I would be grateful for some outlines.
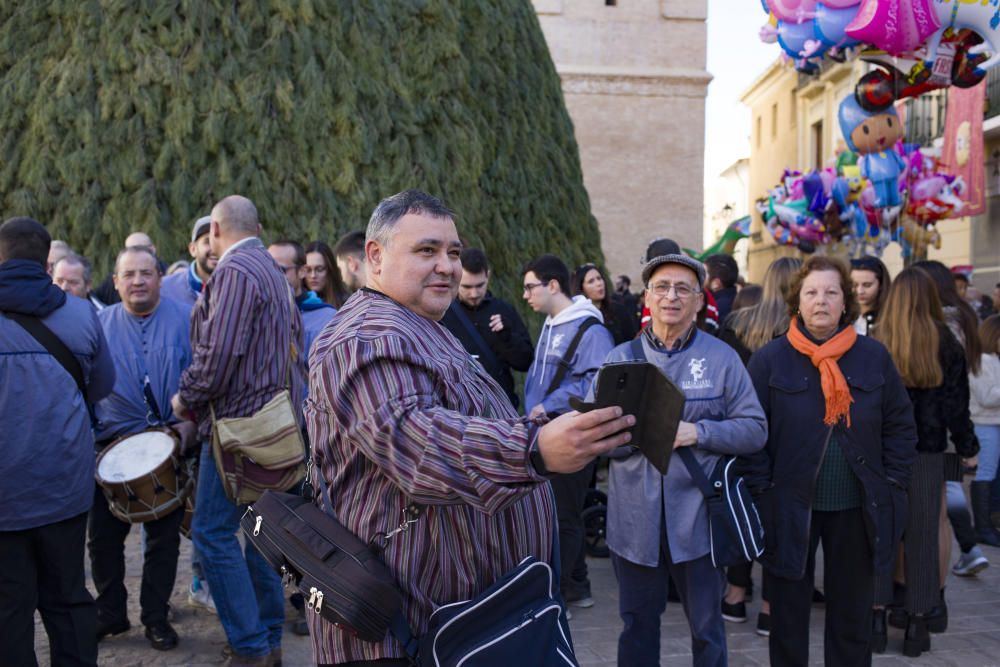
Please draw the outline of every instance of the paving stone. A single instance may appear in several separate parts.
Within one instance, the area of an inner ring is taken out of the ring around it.
[[[134,528],[126,545],[126,585],[129,591],[129,615],[134,625],[130,632],[104,640],[99,646],[99,664],[120,667],[218,666],[226,639],[216,615],[187,605],[187,590],[191,580],[189,541],[183,540],[177,581],[172,599],[172,622],[180,637],[180,645],[173,651],[161,652],[151,649],[139,621],[138,594],[141,574],[140,531]],[[949,576],[947,594],[950,616],[949,633],[932,636],[932,650],[915,661],[901,656],[902,630],[891,629],[887,654],[874,656],[875,667],[915,665],[922,667],[1000,667],[1000,549],[983,549],[994,565],[972,579]],[[621,623],[617,615],[618,593],[609,559],[589,559],[594,607],[587,609],[574,608],[570,626],[581,667],[597,667],[615,665]],[[755,630],[760,594],[748,606],[748,622],[741,624],[726,623],[731,667],[756,667],[769,664],[766,638],[757,636]],[[661,664],[667,667],[689,665],[691,660],[690,637],[680,604],[669,603],[661,625]],[[304,667],[313,663],[308,638],[291,635],[289,620],[283,640],[283,663],[288,667]],[[810,664],[823,665],[823,607],[814,605],[811,612]],[[40,664],[49,663],[47,639],[40,618],[36,615],[36,650]],[[755,568],[755,591],[761,591],[759,568]],[[294,617],[295,611],[290,605],[285,608],[288,620]],[[820,576],[816,585],[823,588]]]

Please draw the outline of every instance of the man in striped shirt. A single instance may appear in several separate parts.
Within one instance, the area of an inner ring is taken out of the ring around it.
[[[437,606],[474,597],[528,555],[549,562],[553,537],[553,502],[547,479],[550,473],[579,471],[596,456],[629,439],[622,431],[635,421],[615,408],[563,415],[540,428],[514,412],[502,388],[439,322],[455,297],[461,276],[460,243],[451,211],[433,196],[409,190],[380,202],[369,222],[366,241],[367,287],[354,294],[315,342],[310,359],[310,389],[305,412],[317,473],[329,483],[334,512],[347,528],[366,541],[399,525],[410,502],[424,507],[417,523],[385,542],[381,556],[403,591],[405,617],[418,636],[426,630],[428,617]],[[407,665],[402,647],[389,635],[379,644],[365,643],[325,621],[317,614],[308,614],[315,660],[321,664]]]
[[[195,545],[202,557],[202,566],[232,651],[229,664],[271,666],[279,661],[285,601],[280,580],[255,549],[248,545],[244,556],[236,536],[245,506],[237,506],[226,497],[209,445],[212,406],[217,418],[252,416],[290,382],[293,405],[301,404],[303,387],[303,325],[298,310],[290,303],[289,288],[283,273],[258,238],[261,230],[256,209],[249,199],[234,195],[221,200],[212,210],[209,234],[212,253],[220,258],[193,309],[191,325],[192,364],[182,373],[179,390],[171,402],[175,415],[193,414],[203,442],[197,491],[197,508],[192,526]],[[294,359],[290,351],[293,347],[300,352]]]

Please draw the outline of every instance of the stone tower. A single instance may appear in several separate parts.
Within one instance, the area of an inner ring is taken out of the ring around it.
[[[702,245],[705,102],[710,75],[706,70],[706,26],[707,0],[532,0],[558,73],[580,150],[585,185],[602,234],[602,245],[611,275],[628,274],[637,288],[642,254],[650,240],[667,235],[686,247],[699,249]]]

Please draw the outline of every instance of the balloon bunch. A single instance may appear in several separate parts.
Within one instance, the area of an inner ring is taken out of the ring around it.
[[[765,226],[778,244],[793,246],[805,253],[814,253],[818,246],[830,241],[830,230],[825,221],[826,212],[829,206],[832,184],[836,177],[835,172],[831,169],[806,174],[786,169],[779,185],[768,192],[768,198],[757,201],[757,208],[763,218]]]
[[[777,42],[799,71],[815,72],[824,55],[841,60],[843,49],[856,46],[863,49],[860,57],[881,67],[867,75],[858,88],[859,102],[869,110],[883,109],[897,99],[919,95],[926,91],[953,85],[968,87],[978,84],[988,70],[1000,63],[1000,2],[993,0],[761,0],[770,20],[760,31],[761,40],[770,43]]]
[[[777,42],[787,57],[793,60],[800,71],[809,72],[818,70],[818,62],[825,54],[838,59],[843,50],[860,43],[846,33],[846,28],[855,18],[860,0],[762,0],[765,10],[769,15],[769,22],[760,31],[761,40],[767,43]]]
[[[860,165],[846,165],[840,171],[830,168],[805,174],[785,169],[779,185],[769,191],[767,199],[758,200],[757,207],[764,220],[765,226],[778,244],[796,247],[804,253],[829,250],[834,244],[840,244],[851,258],[866,255],[881,256],[887,246],[894,241],[901,245],[903,257],[923,256],[929,246],[940,247],[941,239],[935,225],[942,219],[959,216],[964,204],[960,197],[966,187],[962,179],[940,172],[939,160],[915,146],[900,143],[894,148],[905,156],[905,173],[892,187],[896,188],[896,196],[905,201],[904,216],[897,216],[898,207],[885,207],[871,179],[862,176]]]

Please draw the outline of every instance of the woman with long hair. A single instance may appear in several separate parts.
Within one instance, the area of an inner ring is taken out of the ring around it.
[[[945,478],[944,454],[950,434],[958,454],[969,459],[977,454],[978,446],[969,415],[969,388],[964,350],[948,329],[938,294],[930,277],[922,269],[912,267],[902,271],[891,285],[874,334],[887,348],[909,394],[917,429],[917,455],[908,489],[908,511],[902,551],[905,586],[904,604],[906,627],[903,652],[907,657],[917,657],[930,648],[930,636],[926,617],[941,601],[940,578],[939,527]],[[874,626],[876,630],[886,626],[877,619]],[[883,609],[876,612],[876,616],[885,616]]]
[[[871,335],[879,314],[884,304],[891,282],[890,275],[885,265],[879,258],[871,256],[865,256],[851,261],[851,278],[853,283],[855,295],[862,313],[854,323],[855,330],[861,335]]]
[[[802,265],[802,261],[798,258],[785,257],[775,260],[768,268],[762,284],[763,292],[760,302],[753,306],[733,311],[727,318],[722,327],[720,338],[730,344],[740,355],[745,365],[752,353],[773,339],[784,334],[788,330],[789,320],[786,298],[786,294],[794,276]]]
[[[776,260],[769,266],[763,280],[761,300],[753,306],[732,310],[723,325],[720,338],[736,350],[745,365],[753,353],[770,341],[786,333],[790,320],[787,302],[787,292],[802,264],[799,258],[785,257]],[[745,601],[752,584],[751,576],[752,562],[727,569],[728,586],[722,605],[723,617],[730,622],[741,623],[746,621]],[[770,609],[766,593],[762,592],[762,605],[757,621],[757,633],[767,637],[770,632]]]
[[[306,274],[305,281],[308,289],[314,292],[326,303],[339,309],[350,295],[343,281],[332,250],[329,245],[322,241],[312,241],[306,247]]]
[[[619,301],[608,288],[609,282],[606,274],[603,269],[592,263],[588,263],[576,268],[571,285],[572,295],[584,295],[601,311],[605,326],[611,333],[616,345],[633,339],[638,332],[634,318],[629,313],[623,302]]]
[[[954,569],[958,575],[972,563],[980,563],[979,567],[989,563],[977,548],[977,539],[962,486],[963,476],[963,464],[958,453],[949,450],[945,456],[946,495],[950,500],[945,504],[940,521],[939,547],[941,572],[941,601],[927,617],[928,627],[933,634],[946,631],[948,622],[945,588],[954,535],[962,553]],[[974,311],[958,292],[955,281],[955,276],[943,263],[933,260],[924,260],[911,265],[924,271],[932,279],[942,306],[945,323],[964,351],[968,373],[979,374],[982,352],[978,334],[978,319]],[[898,623],[889,622],[895,625],[902,625],[902,618],[897,617]]]

